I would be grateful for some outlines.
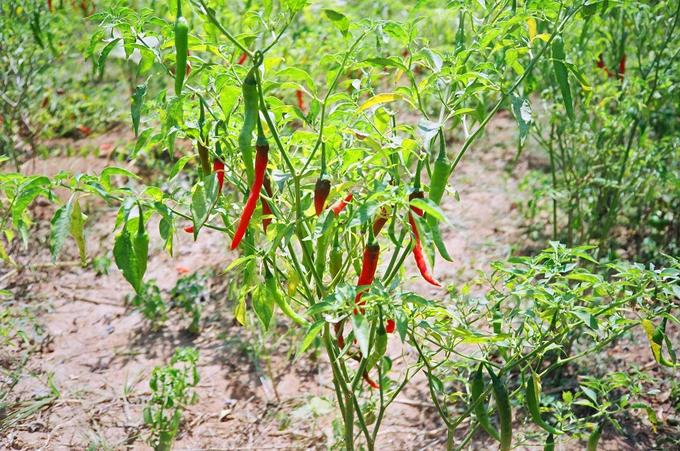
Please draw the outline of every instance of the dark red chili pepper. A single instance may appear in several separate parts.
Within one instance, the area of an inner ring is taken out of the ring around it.
[[[346,197],[336,203],[332,208],[333,213],[337,216],[342,212],[347,205],[353,198],[353,194],[351,191]]]
[[[224,181],[224,162],[217,158],[215,158],[213,162],[213,170],[216,174],[218,183],[218,196],[222,192]]]
[[[608,77],[614,77],[615,74],[611,71],[609,69],[606,65],[602,54],[601,52],[596,63],[597,67],[603,70],[604,70]]]
[[[363,287],[370,286],[374,280],[380,253],[380,245],[376,242],[367,244],[363,255],[361,271],[358,279],[357,286],[360,290]],[[362,290],[358,292],[355,298],[355,304],[359,305],[363,305],[366,303],[361,301],[364,291]],[[361,309],[361,313],[364,314],[364,309]],[[356,314],[357,310],[355,309],[354,313]]]
[[[267,200],[261,196],[260,198],[263,216],[271,215],[272,211]],[[268,197],[271,198],[273,196],[270,182],[269,177],[265,175],[263,186]],[[272,221],[272,217],[266,217],[262,219],[262,224],[264,232],[266,233],[269,225]]]
[[[298,89],[297,91],[296,89],[296,94],[298,106],[300,110],[304,110],[303,91]]]
[[[49,13],[50,12],[52,12],[52,0],[47,0],[47,5]]]
[[[191,226],[185,226],[183,230],[187,233],[192,233],[194,232],[194,228],[193,225],[189,225]]]
[[[374,236],[378,235],[386,223],[389,218],[389,213],[385,207],[381,207],[380,211],[372,226]]]
[[[320,177],[316,182],[315,186],[314,195],[314,203],[316,215],[318,216],[322,213],[325,206],[326,201],[330,192],[330,181],[326,179]]]
[[[237,64],[242,65],[244,64],[247,58],[247,53],[245,52],[243,52],[240,56],[237,62]]]
[[[424,198],[424,194],[422,191],[418,190],[413,192],[409,195],[409,200],[418,199],[422,199]],[[415,212],[418,216],[422,217],[424,213],[422,209],[412,206],[411,208],[413,212]]]
[[[236,249],[245,235],[246,231],[260,195],[261,189],[264,182],[265,174],[268,161],[269,144],[264,137],[259,123],[258,138],[256,144],[255,173],[253,184],[251,188],[249,196],[245,205],[233,238],[231,245],[232,250]]]
[[[619,78],[623,78],[625,73],[626,61],[626,56],[627,55],[623,54],[619,62],[618,70],[617,74]]]
[[[387,333],[392,333],[395,331],[396,325],[395,321],[392,319],[388,319],[386,322],[385,329]]]

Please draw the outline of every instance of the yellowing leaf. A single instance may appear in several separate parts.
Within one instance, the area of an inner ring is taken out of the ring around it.
[[[531,18],[529,18],[528,20],[527,18],[527,23],[529,35],[530,43],[533,41],[536,36],[537,30],[537,25],[535,19]]]
[[[376,105],[388,103],[401,99],[401,95],[394,93],[384,93],[382,94],[378,94],[372,97],[359,107],[358,112],[364,111]]]

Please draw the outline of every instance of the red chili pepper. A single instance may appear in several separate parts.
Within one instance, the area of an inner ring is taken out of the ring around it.
[[[298,106],[300,110],[304,110],[303,91],[298,89],[297,91],[296,89],[296,94]]]
[[[415,247],[414,245],[413,253],[416,264],[420,272],[422,277],[428,282],[433,285],[439,287],[441,286],[431,275],[428,270],[427,265],[423,251],[422,246],[416,224],[412,214],[409,211],[409,222],[414,235]]]
[[[330,181],[327,179],[319,178],[316,182],[315,186],[314,195],[314,203],[316,215],[318,216],[322,213],[325,206],[326,201],[330,192]]]
[[[265,175],[268,159],[269,146],[265,138],[259,135],[256,145],[255,172],[253,184],[251,188],[249,196],[245,205],[233,238],[231,245],[232,250],[236,249],[245,235],[246,231],[260,195],[261,189],[264,182]]]
[[[388,319],[386,322],[386,324],[385,329],[387,333],[392,333],[395,331],[396,325],[395,321],[392,319]]]
[[[272,211],[267,200],[261,196],[260,198],[263,216],[270,215],[272,214]],[[270,181],[268,176],[265,176],[263,185],[266,193],[269,198],[273,197]],[[272,218],[266,217],[262,219],[263,230],[266,234],[269,224],[272,222]]]
[[[369,286],[373,283],[374,280],[380,253],[380,247],[378,243],[367,244],[363,255],[362,266],[357,285],[358,288]],[[364,291],[359,291],[355,298],[355,304],[359,305],[363,305],[366,303],[361,301]],[[361,309],[361,313],[364,314],[364,309]],[[354,313],[356,314],[357,310],[355,309]]]
[[[386,223],[389,218],[388,210],[384,207],[381,207],[380,213],[375,220],[372,227],[374,236],[378,235]]]
[[[222,192],[224,180],[224,169],[225,165],[221,160],[216,158],[213,162],[213,170],[216,174],[218,183],[218,196]]]
[[[368,374],[369,373],[365,371],[363,375],[363,378],[369,385],[370,386],[375,389],[379,389],[381,387],[373,380],[372,380]]]
[[[52,12],[52,0],[47,0],[47,5],[49,13],[50,12]]]
[[[624,78],[626,63],[626,56],[627,55],[623,54],[620,60],[618,68],[618,74],[619,78]]]
[[[194,228],[192,224],[191,226],[185,226],[183,230],[187,233],[192,233],[194,232]]]
[[[243,52],[240,56],[237,62],[237,64],[242,65],[244,64],[247,58],[247,53]]]
[[[353,198],[353,194],[351,191],[346,197],[335,204],[332,208],[333,213],[337,216],[342,212],[347,205]]]

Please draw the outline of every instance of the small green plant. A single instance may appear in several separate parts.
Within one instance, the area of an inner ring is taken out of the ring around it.
[[[152,392],[151,397],[143,412],[144,422],[151,431],[146,442],[156,450],[170,450],[181,425],[182,413],[185,407],[197,401],[197,395],[193,388],[199,383],[199,374],[196,366],[198,359],[198,352],[193,348],[178,348],[167,366],[153,368],[149,385]]]
[[[206,282],[208,274],[195,273],[183,277],[178,280],[175,286],[171,291],[171,297],[173,305],[181,308],[191,316],[191,322],[188,328],[189,332],[196,335],[200,332],[201,304],[201,299],[206,296]]]
[[[130,304],[143,314],[144,317],[151,322],[152,329],[157,330],[164,324],[168,316],[168,306],[162,298],[159,288],[153,279],[151,281],[143,283],[142,288],[138,293],[134,294],[131,298]]]

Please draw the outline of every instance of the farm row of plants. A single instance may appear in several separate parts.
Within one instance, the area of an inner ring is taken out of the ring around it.
[[[474,439],[498,442],[499,449],[582,440],[595,450],[602,433],[623,433],[630,412],[643,412],[651,428],[662,427],[647,397],[656,380],[642,370],[607,371],[605,350],[641,331],[647,337],[650,355],[669,377],[678,373],[672,331],[677,331],[680,264],[677,259],[680,140],[677,103],[680,5],[677,1],[456,1],[313,3],[297,0],[235,3],[204,0],[105,2],[94,10],[64,2],[9,2],[0,5],[0,60],[8,63],[2,75],[1,195],[3,215],[0,255],[8,266],[18,248],[33,246],[31,207],[39,197],[55,204],[48,243],[54,261],[72,241],[84,266],[96,262],[87,251],[88,220],[81,206],[92,197],[118,209],[112,259],[134,291],[131,303],[160,328],[170,308],[146,273],[151,238],[172,256],[176,235],[218,231],[235,256],[225,271],[240,287],[226,303],[239,323],[269,336],[278,320],[300,330],[296,353],[325,353],[338,410],[337,447],[375,449],[385,414],[416,375],[424,375],[432,404],[446,431],[446,449],[463,449]],[[467,286],[446,286],[432,275],[434,266],[456,267],[441,231],[449,221],[441,205],[456,196],[452,182],[459,167],[482,150],[476,145],[500,110],[510,111],[517,123],[514,164],[530,152],[547,162],[526,176],[530,199],[524,206],[530,236],[546,250],[495,264],[483,282],[485,296],[470,296]],[[113,165],[96,174],[26,175],[20,164],[41,153],[40,141],[78,131],[89,135],[108,108],[118,118],[121,108],[105,99],[123,88],[129,96],[129,120],[136,140],[121,158],[137,163],[139,173]],[[198,379],[195,351],[183,349],[151,376],[152,397],[144,414],[154,448],[170,449]],[[200,334],[200,280],[188,280],[171,295],[191,317],[191,333]],[[433,298],[414,291],[412,281],[419,278],[438,290]],[[75,74],[61,63],[87,58],[88,70]],[[398,362],[390,351],[397,341],[403,351]],[[158,172],[150,178],[141,169],[152,164]],[[72,20],[83,11],[87,20]]]

